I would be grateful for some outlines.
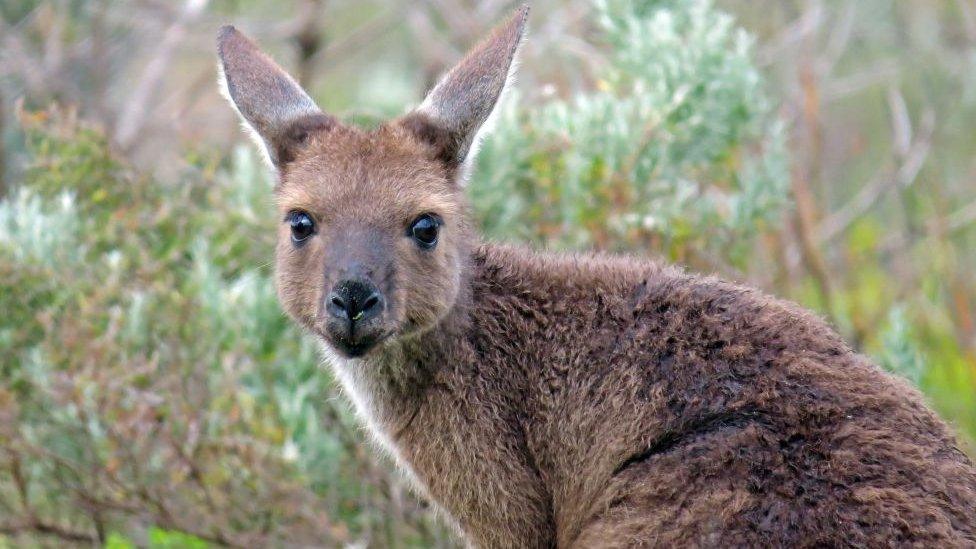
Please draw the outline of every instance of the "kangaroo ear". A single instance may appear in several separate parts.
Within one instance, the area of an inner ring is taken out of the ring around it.
[[[336,124],[335,119],[323,113],[298,83],[270,58],[258,49],[254,43],[232,26],[224,26],[219,30],[217,41],[221,90],[237,111],[270,164],[279,169],[294,158],[295,153],[311,132],[330,129]]]
[[[523,35],[529,8],[523,5],[506,22],[496,27],[488,37],[466,55],[434,88],[418,108],[399,121],[402,125],[432,147],[435,156],[453,169],[464,168],[475,155],[478,133],[493,111],[509,80],[514,58]]]

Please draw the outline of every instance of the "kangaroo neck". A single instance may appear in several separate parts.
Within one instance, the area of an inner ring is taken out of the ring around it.
[[[421,406],[427,394],[447,371],[456,372],[469,369],[474,359],[468,345],[467,333],[471,323],[472,291],[471,277],[475,275],[470,254],[466,253],[461,271],[460,289],[455,303],[444,317],[434,326],[426,331],[391,342],[365,357],[356,359],[344,359],[326,347],[326,353],[344,389],[370,430],[377,431],[385,447],[391,445],[399,432],[407,428]]]

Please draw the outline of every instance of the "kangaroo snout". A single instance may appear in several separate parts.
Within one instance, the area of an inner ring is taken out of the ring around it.
[[[325,331],[333,347],[341,353],[349,357],[358,357],[364,355],[383,339],[384,333],[382,316],[387,306],[387,301],[382,292],[372,281],[364,277],[353,277],[339,280],[326,295],[323,302]]]
[[[382,312],[385,306],[385,299],[375,286],[369,280],[350,280],[339,281],[328,295],[326,307],[329,314],[335,318],[349,323],[351,327],[357,323],[367,322]]]

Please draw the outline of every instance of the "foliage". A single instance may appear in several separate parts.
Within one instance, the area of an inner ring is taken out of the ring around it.
[[[597,89],[566,100],[555,99],[529,108],[520,108],[515,100],[505,107],[480,156],[479,169],[471,185],[472,199],[490,235],[531,239],[555,246],[594,246],[622,249],[661,248],[678,257],[695,250],[737,262],[744,260],[750,239],[768,222],[777,220],[787,202],[787,174],[782,127],[771,117],[761,77],[752,60],[752,39],[707,0],[659,1],[600,0],[595,5],[603,40],[609,45],[608,62],[598,78]]]
[[[310,341],[299,336],[280,312],[266,265],[271,253],[270,182],[251,154],[241,149],[225,167],[201,159],[178,188],[131,174],[111,156],[101,134],[68,121],[41,113],[26,122],[34,163],[18,190],[0,204],[0,338],[0,397],[5,411],[0,424],[2,514],[58,525],[82,539],[112,529],[146,529],[152,547],[188,546],[182,540],[168,538],[153,526],[185,532],[214,543],[252,546],[275,542],[332,544],[372,535],[392,507],[374,502],[402,489],[394,477],[367,460],[350,413],[334,399],[330,380]],[[426,518],[416,516],[396,530],[399,537],[431,541]],[[397,511],[407,517],[421,513],[415,507]]]
[[[146,547],[153,549],[208,549],[210,544],[194,536],[182,532],[165,530],[153,526],[148,530]],[[104,545],[105,549],[135,549],[137,545],[118,533],[112,533],[107,538]]]
[[[313,347],[280,312],[269,272],[273,227],[269,178],[249,148],[219,149],[227,137],[206,117],[184,122],[194,143],[179,163],[152,148],[176,132],[164,106],[193,111],[176,99],[152,109],[130,151],[111,141],[117,90],[97,97],[99,68],[77,52],[60,56],[61,38],[97,52],[98,29],[123,38],[108,52],[125,88],[138,56],[125,57],[140,39],[121,8],[99,20],[98,3],[70,2],[69,18],[49,2],[14,2],[0,10],[3,23],[37,15],[38,25],[25,25],[20,53],[50,47],[22,80],[0,78],[0,94],[29,90],[26,105],[73,99],[93,126],[57,109],[26,115],[0,145],[22,154],[24,171],[0,165],[0,175],[20,174],[0,201],[0,547],[60,540],[111,546],[309,545],[444,546],[455,542],[387,465],[378,462]],[[600,60],[577,87],[546,85],[509,96],[483,146],[467,190],[486,234],[560,248],[597,248],[661,254],[691,266],[739,277],[823,312],[842,333],[886,368],[917,383],[940,412],[971,437],[976,435],[976,340],[973,329],[972,228],[945,213],[951,203],[966,199],[976,154],[968,138],[976,108],[972,65],[976,46],[953,53],[958,64],[943,68],[945,47],[920,23],[905,36],[930,38],[902,45],[898,8],[876,1],[853,4],[855,35],[861,39],[861,59],[842,55],[843,20],[830,29],[826,47],[781,35],[823,20],[804,14],[805,26],[775,19],[797,3],[744,3],[772,44],[831,51],[842,69],[875,64],[879,52],[906,51],[905,94],[912,114],[926,92],[935,96],[943,124],[937,162],[926,163],[915,189],[905,188],[826,242],[802,222],[811,200],[833,210],[870,185],[866,174],[892,140],[883,97],[871,90],[829,109],[796,55],[760,70],[753,39],[708,0],[595,0],[581,18],[594,23],[586,51]],[[371,101],[351,120],[375,120],[413,86],[398,58],[370,64],[316,89],[329,102]],[[260,21],[286,9],[250,0],[232,0],[212,5],[221,18],[246,10]],[[852,156],[845,164],[810,155],[836,142]],[[204,82],[212,82],[210,20],[206,31]],[[899,248],[892,245],[894,220],[903,221],[909,238]],[[811,146],[803,140],[808,124],[829,137]],[[367,10],[353,7],[336,26],[358,22]],[[815,255],[821,247],[832,278],[823,281]],[[197,101],[195,85],[175,80],[178,91]],[[769,82],[780,72],[802,75],[801,81]],[[829,215],[813,213],[808,218],[826,225]],[[817,116],[845,121],[833,129]],[[191,72],[185,59],[173,72]],[[802,182],[820,184],[804,195]]]

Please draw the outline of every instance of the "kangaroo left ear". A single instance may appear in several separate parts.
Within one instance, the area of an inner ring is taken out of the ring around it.
[[[221,89],[254,135],[266,158],[276,168],[280,169],[293,158],[298,147],[303,143],[310,132],[332,128],[336,123],[334,117],[324,114],[298,83],[245,36],[230,25],[220,29],[217,40]]]
[[[529,10],[528,6],[523,6],[514,13],[508,21],[496,27],[486,39],[468,53],[434,88],[418,108],[400,120],[400,124],[430,146],[434,156],[453,169],[464,168],[474,156],[479,131],[493,111],[509,80],[514,58],[522,38]]]

